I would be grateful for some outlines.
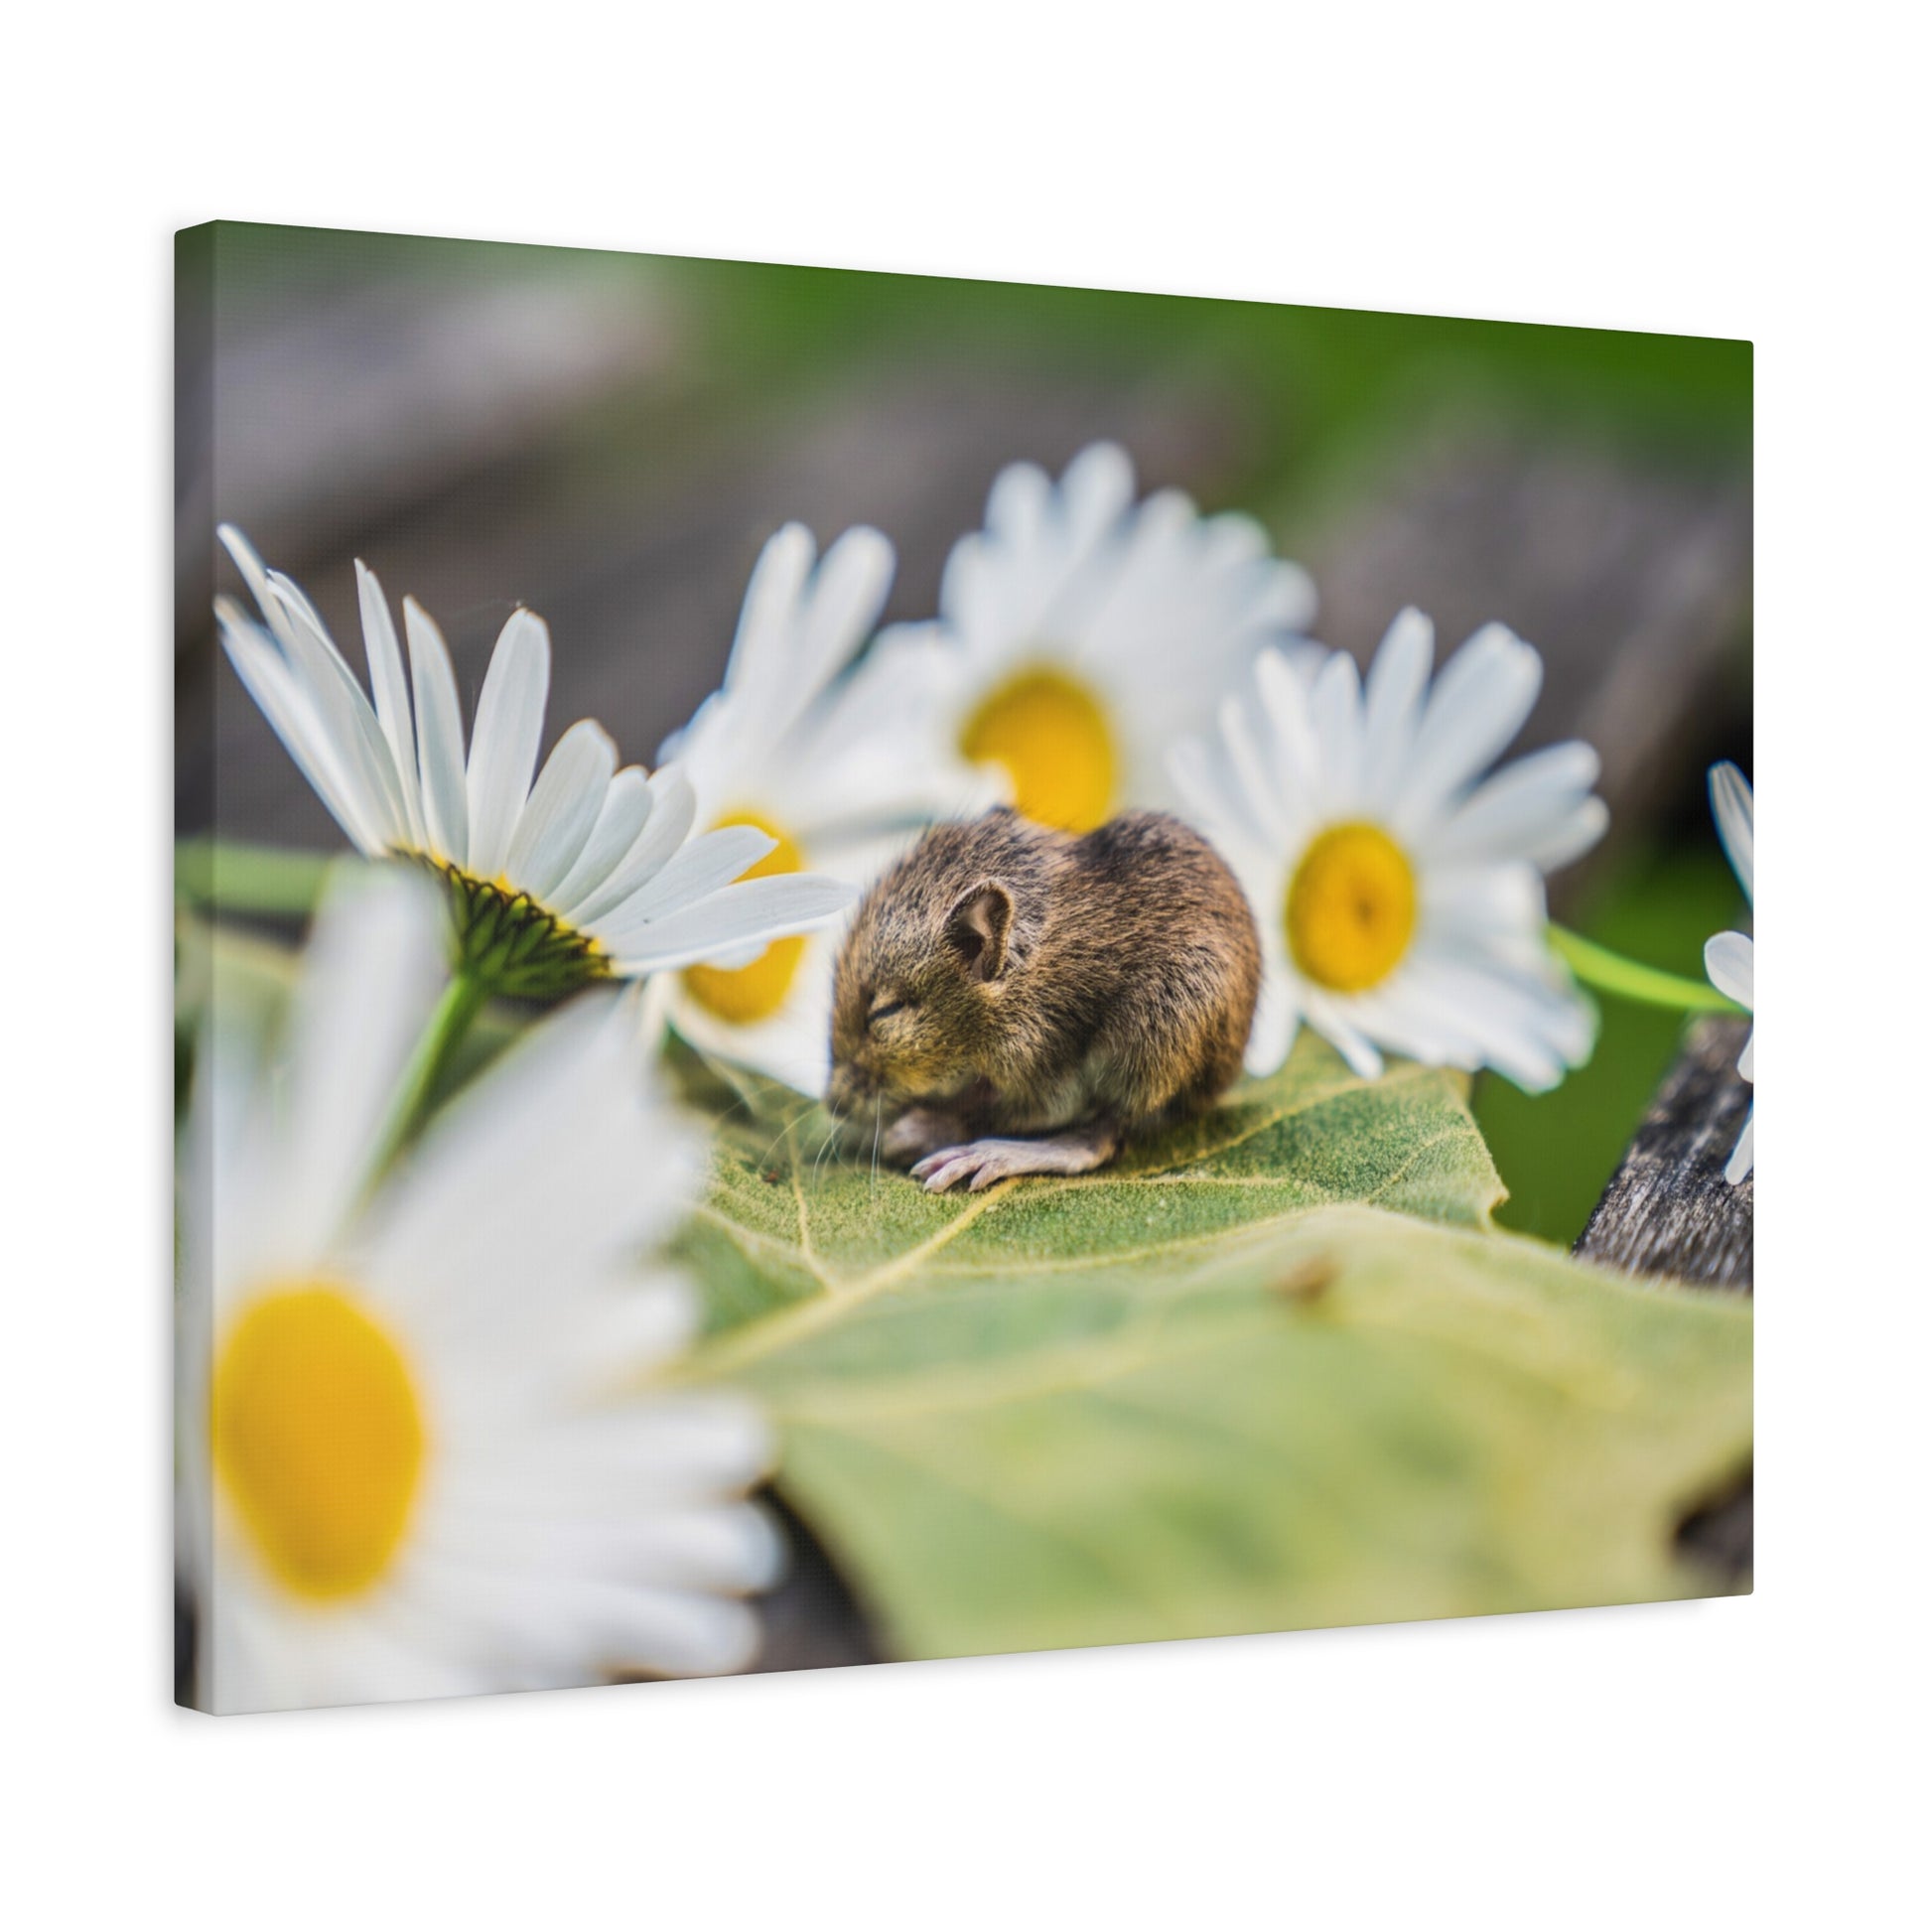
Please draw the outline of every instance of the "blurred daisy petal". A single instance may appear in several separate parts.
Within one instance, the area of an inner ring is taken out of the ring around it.
[[[444,914],[431,882],[395,870],[335,885],[326,897],[292,1003],[285,1077],[274,1060],[246,1050],[198,1067],[189,1138],[199,1173],[220,1177],[183,1195],[184,1298],[181,1386],[182,1457],[183,1563],[199,1607],[198,1698],[226,1712],[448,1695],[741,1668],[756,1654],[758,1619],[738,1597],[771,1585],[783,1558],[772,1524],[744,1495],[771,1464],[770,1426],[742,1394],[652,1385],[696,1333],[697,1301],[685,1281],[636,1257],[683,1221],[702,1168],[702,1145],[652,1085],[637,1020],[614,997],[590,993],[535,1029],[438,1115],[427,1138],[371,1191],[367,1164],[401,1068],[437,991]],[[267,1208],[269,1239],[245,1235]]]
[[[1754,898],[1754,794],[1750,783],[1733,763],[1713,765],[1710,774],[1711,797],[1720,835],[1748,901]],[[1751,936],[1725,931],[1706,942],[1705,959],[1708,976],[1719,990],[1754,1014],[1754,944]],[[1726,1179],[1736,1185],[1753,1171],[1754,1102],[1743,1132],[1726,1170]],[[1754,1026],[1737,1063],[1741,1078],[1754,1082]]]

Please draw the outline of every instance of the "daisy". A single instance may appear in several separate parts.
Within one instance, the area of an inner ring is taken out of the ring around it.
[[[743,1668],[757,1645],[754,1612],[735,1598],[771,1583],[781,1556],[772,1526],[743,1494],[769,1464],[770,1439],[759,1412],[735,1395],[651,1390],[640,1379],[671,1364],[696,1327],[695,1296],[680,1276],[637,1258],[661,1245],[687,1210],[701,1159],[691,1131],[649,1087],[635,1021],[610,994],[575,1001],[517,1044],[445,1110],[395,1171],[372,1178],[370,1153],[442,975],[439,896],[422,880],[387,870],[332,885],[276,1049],[238,1035],[234,1003],[219,1004],[199,1062],[182,1172],[182,1314],[178,1406],[184,1562],[200,1606],[197,1702],[220,1713],[581,1684],[618,1672],[700,1674]]]
[[[1188,741],[1174,754],[1173,774],[1193,814],[1241,878],[1257,916],[1265,957],[1264,985],[1246,1063],[1262,1075],[1280,1066],[1303,1020],[1329,1039],[1363,1078],[1380,1073],[1383,1048],[1432,1064],[1495,1067],[1532,1092],[1549,1088],[1589,1053],[1594,1013],[1549,951],[1542,876],[1593,845],[1608,821],[1604,804],[1590,794],[1599,762],[1590,747],[1574,741],[1536,753],[1485,778],[1483,774],[1527,720],[1542,682],[1539,653],[1497,623],[1476,632],[1431,682],[1433,627],[1418,612],[1405,611],[1390,629],[1363,684],[1349,655],[1332,652],[1307,677],[1277,651],[1263,652],[1248,689],[1223,701],[1217,738]]]
[[[1714,812],[1723,844],[1749,902],[1754,903],[1754,798],[1752,786],[1733,762],[1715,764],[1709,775]],[[1705,950],[1707,973],[1718,990],[1754,1015],[1754,948],[1751,936],[1726,930],[1708,941]],[[1754,1162],[1754,1099],[1739,1139],[1725,1172],[1726,1180],[1735,1185],[1752,1173]],[[1737,1065],[1744,1080],[1754,1083],[1754,1024]]]
[[[1169,488],[1136,503],[1133,466],[1121,449],[1103,442],[1076,457],[1057,484],[1031,463],[1008,467],[991,486],[984,529],[958,541],[944,571],[937,623],[906,627],[936,644],[923,661],[949,742],[963,756],[990,768],[1017,809],[1037,821],[1081,833],[1126,806],[1172,804],[1165,755],[1177,733],[1209,728],[1213,698],[1245,674],[1258,648],[1291,641],[1314,613],[1313,586],[1300,566],[1272,558],[1261,526],[1240,514],[1201,517],[1185,494]]]
[[[878,531],[853,528],[818,557],[811,534],[792,523],[768,540],[753,572],[723,685],[662,750],[691,778],[698,822],[713,838],[759,836],[767,848],[750,878],[774,884],[808,869],[858,887],[870,882],[929,821],[993,803],[995,792],[948,745],[931,702],[922,639],[882,640],[854,667],[855,656],[873,633],[894,574],[893,548]],[[747,941],[679,974],[660,1002],[677,1032],[693,1044],[815,1095],[823,1090],[829,1067],[831,981],[841,931],[835,927],[770,942]]]
[[[682,773],[618,767],[615,745],[593,720],[571,726],[537,772],[551,669],[548,627],[529,611],[516,610],[500,632],[479,699],[468,757],[451,656],[438,627],[412,599],[404,602],[408,675],[387,602],[373,573],[356,563],[373,706],[299,587],[262,563],[237,530],[219,531],[266,621],[259,624],[226,598],[215,604],[223,643],[238,674],[318,795],[364,856],[406,856],[432,866],[450,885],[461,966],[490,992],[550,997],[597,978],[636,976],[681,965],[719,949],[808,929],[838,914],[854,897],[848,886],[809,876],[737,880],[772,852],[772,841],[751,826],[691,839],[695,801]]]

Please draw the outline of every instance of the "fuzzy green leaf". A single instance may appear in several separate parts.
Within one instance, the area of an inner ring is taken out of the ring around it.
[[[1501,1189],[1454,1076],[1406,1065],[1365,1084],[1308,1037],[1286,1068],[1205,1120],[1089,1178],[1010,1181],[977,1196],[928,1196],[902,1175],[820,1153],[826,1122],[814,1109],[783,1128],[755,1093],[725,1119],[709,1194],[684,1248],[709,1297],[713,1333],[690,1372],[739,1380],[768,1402],[786,1438],[779,1483],[855,1584],[895,1655],[951,1655],[1702,1594],[1714,1585],[1673,1554],[1674,1525],[1744,1467],[1750,1433],[1750,1312],[1743,1303],[1615,1279],[1489,1225]]]

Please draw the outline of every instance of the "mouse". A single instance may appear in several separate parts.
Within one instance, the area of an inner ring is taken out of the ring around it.
[[[857,905],[835,966],[827,1107],[849,1138],[937,1192],[1032,1174],[1078,1175],[1104,1167],[1130,1142],[1209,1109],[1237,1078],[1253,1022],[1263,962],[1254,917],[1238,881],[1207,840],[1173,815],[1131,810],[1082,835],[1048,828],[1001,806],[979,817],[932,826],[869,888]]]

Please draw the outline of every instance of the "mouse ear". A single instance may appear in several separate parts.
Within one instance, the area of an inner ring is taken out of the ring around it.
[[[973,887],[959,899],[947,916],[943,934],[946,942],[956,952],[971,977],[986,983],[1000,978],[1006,967],[1014,904],[1008,890],[997,881],[987,881]]]

